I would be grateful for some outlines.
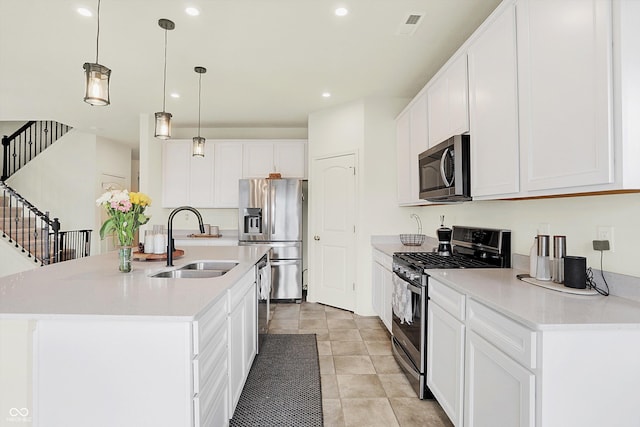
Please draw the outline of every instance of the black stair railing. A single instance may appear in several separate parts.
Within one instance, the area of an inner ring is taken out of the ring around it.
[[[2,137],[3,154],[2,181],[6,180],[14,173],[31,160],[47,148],[72,128],[70,126],[53,121],[29,121],[11,135]]]
[[[14,190],[3,182],[0,182],[0,230],[2,234],[2,238],[6,239],[27,256],[42,265],[55,263],[90,255],[91,230],[60,231],[60,223],[58,218],[51,219],[48,212],[44,213],[39,210]]]

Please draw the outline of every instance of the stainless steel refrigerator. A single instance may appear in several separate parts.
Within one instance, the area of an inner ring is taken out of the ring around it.
[[[272,247],[270,252],[271,274],[271,299],[293,299],[300,303],[302,296],[303,210],[304,188],[303,181],[296,179],[240,179],[239,184],[239,221],[238,228],[240,245],[265,244]]]

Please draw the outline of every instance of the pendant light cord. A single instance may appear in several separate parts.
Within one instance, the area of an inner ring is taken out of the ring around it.
[[[167,35],[168,31],[165,27],[165,41],[164,62],[164,67],[163,88],[163,112],[165,112],[166,90],[166,83],[167,61]]]
[[[100,23],[100,6],[101,0],[98,0],[97,13],[97,27],[96,48],[96,64],[99,64],[98,58],[99,48],[99,43]]]
[[[199,95],[198,100],[199,98],[198,109],[198,138],[200,138],[200,127],[201,119],[200,121],[201,115],[201,83],[202,73],[199,73]]]

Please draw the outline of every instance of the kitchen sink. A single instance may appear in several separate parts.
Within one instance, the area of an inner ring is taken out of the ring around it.
[[[187,270],[208,271],[220,271],[227,272],[239,264],[236,262],[230,262],[208,261],[201,261],[184,265],[177,269],[181,271]]]
[[[177,269],[162,272],[151,275],[152,278],[172,278],[176,279],[197,278],[207,278],[218,277],[223,275],[239,264],[235,262],[202,261],[187,264]]]
[[[154,278],[172,278],[176,279],[197,278],[209,278],[222,276],[227,271],[213,270],[171,270],[158,273],[154,274],[149,277]]]

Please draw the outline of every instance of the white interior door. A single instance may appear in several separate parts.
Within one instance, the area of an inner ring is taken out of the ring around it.
[[[101,193],[95,198],[97,198],[105,192],[109,190],[124,190],[126,187],[125,178],[120,176],[111,175],[102,173],[101,176]],[[100,241],[100,253],[104,253],[113,251],[117,249],[118,244],[113,236],[110,236]],[[104,222],[108,219],[108,215],[104,207],[100,206],[98,208],[100,212],[100,219],[99,226],[101,227]]]
[[[344,309],[353,311],[355,306],[355,199],[355,154],[314,160],[314,178],[310,217],[313,229],[313,239],[310,243],[313,247],[313,255],[310,261],[313,280],[309,285],[313,299],[321,303]]]

